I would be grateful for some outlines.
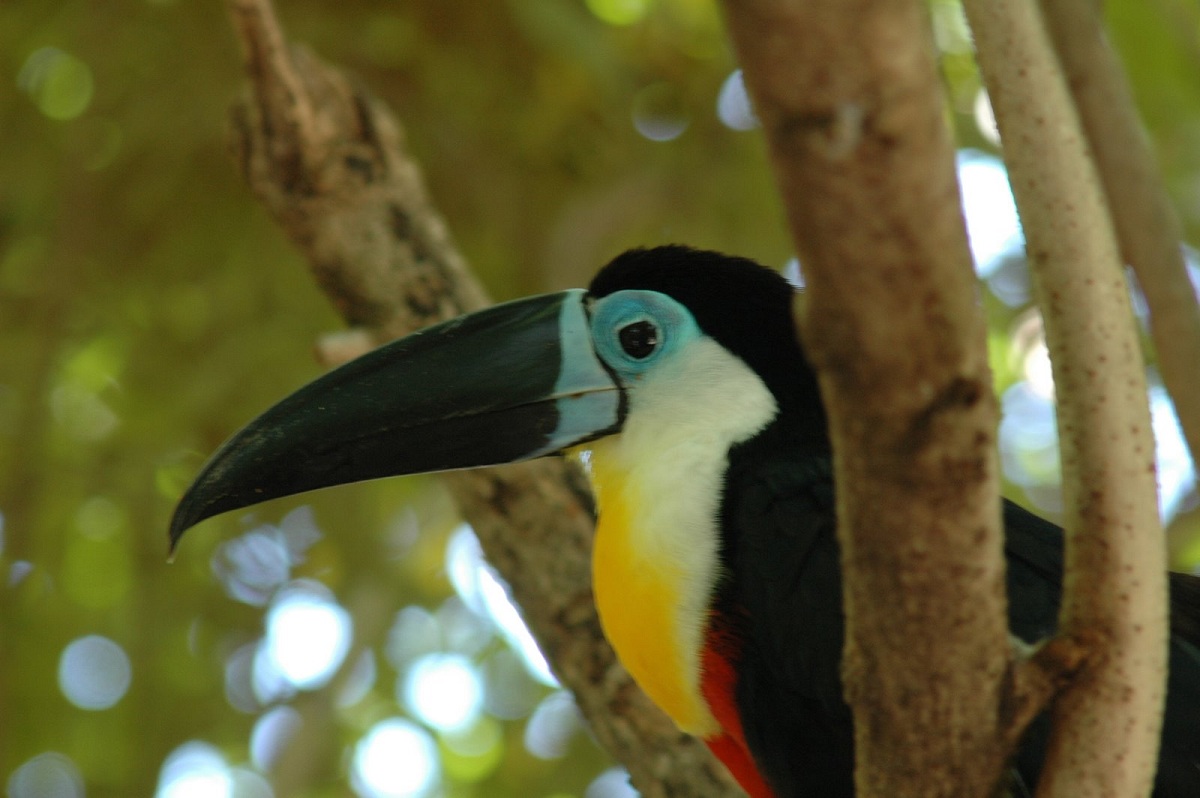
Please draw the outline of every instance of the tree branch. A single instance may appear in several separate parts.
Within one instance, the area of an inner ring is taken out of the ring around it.
[[[1200,458],[1200,317],[1196,294],[1187,273],[1181,247],[1182,230],[1162,184],[1125,75],[1105,36],[1099,5],[1093,0],[1040,0],[1041,7],[1089,142],[1113,218],[1123,258],[1133,269],[1150,308],[1150,329],[1164,383],[1172,398],[1193,458]]]
[[[925,5],[914,0],[725,0],[724,7],[746,82],[761,120],[808,285],[808,309],[801,320],[806,348],[819,374],[834,443],[847,630],[843,679],[856,727],[857,790],[860,796],[986,796],[996,790],[1007,754],[1000,713],[1009,662],[995,441],[996,413],[971,262],[958,201],[953,143],[947,126]]]
[[[309,261],[320,285],[350,324],[368,328],[378,342],[487,304],[488,300],[450,240],[446,224],[429,202],[417,165],[403,150],[400,126],[388,110],[363,90],[304,50],[289,47],[267,0],[228,0],[234,26],[245,52],[251,93],[232,113],[232,145],[248,184]],[[701,743],[681,734],[635,687],[603,639],[593,606],[590,587],[591,501],[581,475],[559,459],[490,470],[447,475],[446,480],[464,518],[475,528],[489,561],[505,579],[560,680],[571,690],[601,744],[626,765],[637,788],[646,796],[732,796],[738,793]]]
[[[1153,444],[1142,363],[1122,269],[1106,205],[1066,86],[1033,0],[966,0],[965,5],[975,38],[977,54],[1000,129],[1013,190],[1022,217],[1034,282],[1043,314],[1056,381],[1066,517],[1066,574],[1060,624],[1061,635],[1099,634],[1105,641],[1098,655],[1062,693],[1054,706],[1054,727],[1038,796],[1147,796],[1155,772],[1165,686],[1167,624],[1165,546],[1157,515]]]

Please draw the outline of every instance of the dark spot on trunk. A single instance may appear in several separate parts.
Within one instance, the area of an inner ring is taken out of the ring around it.
[[[390,204],[388,209],[390,216],[391,228],[394,236],[400,241],[409,242],[413,233],[413,228],[411,218],[407,212],[402,208],[395,204]]]
[[[369,159],[358,155],[351,154],[344,157],[344,165],[352,172],[356,173],[367,183],[373,182],[374,176],[374,165]]]

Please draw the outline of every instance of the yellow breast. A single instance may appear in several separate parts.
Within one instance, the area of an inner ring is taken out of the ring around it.
[[[644,528],[646,502],[652,500],[635,480],[630,480],[613,441],[608,440],[591,443],[590,474],[600,510],[593,555],[593,575],[596,603],[604,631],[626,669],[652,700],[672,718],[682,731],[704,737],[718,728],[699,690],[699,661],[704,619],[688,617],[695,602],[688,599],[691,576],[674,560],[655,548],[653,531]]]

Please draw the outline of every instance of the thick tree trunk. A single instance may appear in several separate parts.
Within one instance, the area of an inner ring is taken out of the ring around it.
[[[1044,780],[1046,794],[1133,795],[1148,789],[1160,722],[1165,634],[1164,560],[1154,505],[1153,466],[1144,381],[1110,227],[1078,129],[1065,128],[1058,113],[1075,114],[1059,76],[1033,69],[1040,30],[1012,27],[1018,16],[1033,10],[1032,0],[967,2],[1004,139],[1035,267],[1047,266],[1038,278],[1060,390],[1070,539],[1062,634],[1028,659],[1006,651],[992,444],[994,411],[954,180],[952,154],[923,3],[906,0],[725,0],[733,36],[766,136],[809,288],[807,315],[798,320],[829,406],[837,476],[847,617],[845,692],[855,713],[859,792],[863,796],[989,795],[1023,727],[1067,683],[1056,713],[1060,723]],[[1151,277],[1171,300],[1163,316],[1190,336],[1196,314],[1180,310],[1178,268],[1168,265]],[[1137,247],[1157,254],[1177,246],[1168,239]],[[1075,75],[1077,94],[1104,92]],[[1133,733],[1113,736],[1114,724]]]
[[[806,313],[799,323],[828,405],[834,449],[847,628],[843,681],[856,724],[857,788],[861,796],[988,796],[997,787],[1006,761],[1006,718],[1000,710],[1011,660],[1006,623],[995,435],[997,414],[985,352],[982,320],[958,197],[952,136],[947,126],[925,5],[913,0],[726,0],[724,5],[740,62],[765,133],[808,288]]]
[[[232,146],[249,185],[311,264],[315,277],[349,324],[367,329],[376,344],[489,303],[451,240],[445,223],[429,202],[416,164],[403,148],[400,125],[385,107],[334,69],[285,41],[268,0],[229,0],[234,25],[245,50],[250,87],[248,97],[233,109]],[[464,518],[475,528],[490,563],[502,574],[560,681],[571,690],[601,744],[627,766],[636,787],[646,796],[734,796],[740,793],[701,743],[680,733],[630,680],[601,634],[591,597],[589,560],[593,522],[590,495],[581,475],[562,460],[546,460],[504,468],[452,474],[445,478]]]

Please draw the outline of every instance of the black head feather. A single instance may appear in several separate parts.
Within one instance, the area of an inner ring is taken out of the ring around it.
[[[806,359],[795,332],[792,310],[796,290],[778,273],[751,260],[678,245],[625,251],[600,270],[590,285],[589,293],[598,298],[623,290],[652,290],[668,295],[690,310],[700,329],[744,362],[763,379],[780,405],[780,416],[791,433],[826,448],[826,421],[814,374]]]

